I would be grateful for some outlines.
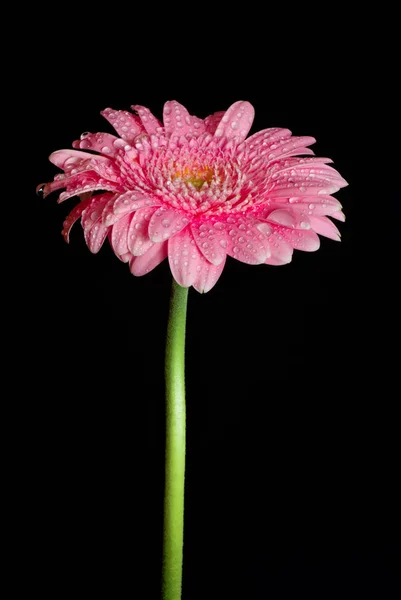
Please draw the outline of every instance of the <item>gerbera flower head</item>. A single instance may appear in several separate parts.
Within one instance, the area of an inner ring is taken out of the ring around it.
[[[59,203],[75,195],[81,200],[64,222],[63,235],[67,243],[72,225],[80,218],[88,248],[94,253],[98,252],[107,236],[116,255],[129,266],[135,276],[145,275],[167,257],[174,279],[183,287],[192,286],[200,292],[208,292],[221,275],[227,255],[249,264],[283,265],[291,261],[293,250],[315,251],[319,246],[319,234],[338,241],[340,233],[330,218],[344,220],[341,204],[331,195],[348,184],[332,166],[330,158],[315,158],[309,146],[316,141],[310,137],[294,137],[289,130],[278,128],[265,129],[247,138],[255,114],[251,103],[241,101],[234,103],[226,112],[217,112],[203,120],[192,115],[177,101],[169,101],[164,105],[163,124],[145,107],[133,105],[134,112],[105,109],[102,114],[114,128],[119,137],[106,133],[83,133],[71,150],[59,150],[50,155],[50,161],[64,171],[51,182],[38,187],[44,196],[54,191],[64,189],[59,196]]]

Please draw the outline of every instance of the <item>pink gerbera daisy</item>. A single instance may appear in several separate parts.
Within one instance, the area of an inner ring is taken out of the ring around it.
[[[116,255],[129,264],[132,273],[138,277],[152,270],[167,257],[173,276],[179,285],[206,292],[212,288],[223,270],[227,255],[249,264],[283,265],[291,261],[293,249],[313,251],[319,248],[319,234],[338,241],[340,233],[328,216],[344,221],[341,204],[331,195],[347,184],[326,158],[302,157],[314,153],[307,147],[316,141],[311,137],[294,137],[289,130],[278,128],[265,129],[246,139],[254,118],[254,110],[250,102],[235,102],[226,112],[217,112],[203,120],[192,115],[177,101],[169,101],[164,105],[163,126],[145,106],[133,106],[134,113],[106,109],[101,113],[113,126],[119,137],[106,133],[85,133],[73,144],[74,150],[58,150],[50,156],[50,161],[63,170],[52,182],[40,187],[44,195],[64,187],[58,202],[79,195],[80,201],[64,222],[63,236],[67,242],[72,225],[80,218],[87,246],[94,253],[98,252],[107,236]]]

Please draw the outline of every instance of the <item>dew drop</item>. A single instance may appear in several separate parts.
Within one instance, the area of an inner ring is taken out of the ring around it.
[[[309,203],[309,209],[312,210],[315,208],[315,205],[311,203],[310,205]]]
[[[224,248],[228,247],[227,246],[227,240],[225,239],[221,239],[219,242],[220,246]]]
[[[36,189],[36,193],[39,197],[43,197],[44,195],[44,189],[46,184],[39,184]]]
[[[220,231],[224,229],[224,224],[220,222],[215,222],[213,225],[215,229],[220,230]]]
[[[170,226],[170,220],[168,219],[163,219],[161,223],[162,223],[162,226],[166,228]]]

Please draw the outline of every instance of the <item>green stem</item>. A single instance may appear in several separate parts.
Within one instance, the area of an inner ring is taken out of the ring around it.
[[[165,369],[166,391],[166,438],[165,471],[164,526],[162,579],[162,600],[180,600],[182,584],[183,542],[184,508],[185,445],[185,383],[184,370],[185,348],[185,332],[188,288],[180,287],[173,278],[167,334]]]

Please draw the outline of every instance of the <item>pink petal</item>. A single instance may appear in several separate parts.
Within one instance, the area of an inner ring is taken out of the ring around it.
[[[120,196],[113,194],[115,195],[110,195],[110,199],[105,206],[102,213],[102,219],[103,223],[107,226],[111,226],[115,224],[119,220],[122,218],[122,214],[114,214],[114,206],[116,199]]]
[[[202,260],[198,264],[196,268],[197,272],[196,276],[193,282],[193,286],[197,291],[201,293],[205,293],[209,291],[217,282],[222,272],[225,265],[225,259],[218,265],[211,264],[211,263],[202,257]],[[202,267],[198,270],[198,266]]]
[[[188,227],[168,241],[168,254],[170,267],[173,275],[178,284],[184,287],[190,287],[192,284],[199,292],[206,292],[211,289],[218,279],[224,267],[225,261],[218,265],[213,265],[202,255],[197,246],[189,227]]]
[[[274,208],[274,207],[290,209],[301,216],[307,215],[320,216],[328,215],[333,216],[333,214],[338,212],[342,207],[340,203],[335,199],[329,196],[313,196],[307,197],[307,203],[305,197],[277,198],[272,202],[270,204],[270,208]]]
[[[83,212],[91,202],[91,198],[87,198],[87,199],[79,203],[69,214],[63,224],[62,234],[66,242],[69,243],[69,236],[71,229],[74,224],[81,216]]]
[[[189,222],[189,218],[184,214],[163,206],[161,206],[155,210],[149,223],[149,227],[148,231],[149,237],[153,242],[161,242],[166,240],[180,232]]]
[[[279,209],[271,212],[266,218],[269,221],[281,225],[288,227],[295,227],[296,221],[293,215],[291,215],[289,211],[284,209]]]
[[[223,221],[209,220],[204,222],[200,221],[196,221],[191,224],[191,230],[197,245],[200,251],[209,262],[215,265],[219,265],[226,260],[226,250],[228,243],[228,225]]]
[[[322,183],[337,184],[338,189],[349,185],[334,168],[328,165],[311,162],[314,159],[297,158],[293,158],[289,160],[290,165],[279,169],[272,174],[272,178],[278,186],[284,183],[297,183],[301,186],[304,181],[311,183],[315,182]],[[281,161],[285,164],[288,161]]]
[[[307,154],[314,154],[314,152],[306,147],[316,142],[315,138],[308,136],[303,136],[301,137],[292,137],[288,139],[281,140],[277,140],[274,144],[270,144],[266,152],[267,158],[272,161],[286,157],[290,157],[294,155]],[[264,151],[259,154],[263,155]]]
[[[318,250],[320,246],[320,241],[318,235],[311,229],[305,231],[297,230],[292,230],[285,228],[279,228],[279,230],[284,239],[295,249],[309,252]]]
[[[194,239],[189,227],[187,227],[177,235],[168,240],[168,255],[171,272],[178,284],[184,287],[190,287],[195,280],[197,273],[201,271],[205,260],[197,247]]]
[[[207,117],[204,121],[204,131],[210,134],[214,134],[222,118],[225,114],[225,111],[218,111]]]
[[[270,255],[270,248],[267,239],[266,234],[258,227],[256,222],[246,217],[230,215],[227,219],[227,245],[226,250],[227,254],[240,261],[249,264],[263,264]]]
[[[321,195],[329,195],[339,190],[340,186],[336,183],[332,181],[320,181],[318,180],[308,181],[300,179],[300,180],[293,183],[288,181],[276,183],[273,189],[269,190],[268,195],[269,198],[277,198],[282,197],[286,198],[297,197]]]
[[[135,212],[130,224],[127,238],[129,251],[135,256],[141,256],[152,247],[153,243],[149,238],[148,228],[149,230],[149,222],[155,210],[156,209],[146,207],[140,209]]]
[[[100,152],[108,157],[114,157],[117,153],[117,149],[114,143],[119,139],[115,136],[107,133],[95,133],[81,134],[81,139],[72,143],[74,148],[89,149],[93,151]]]
[[[91,199],[91,202],[83,213],[81,222],[84,230],[84,235],[87,246],[92,253],[97,253],[101,248],[109,230],[107,226],[103,225],[102,218],[102,213],[105,206],[109,199],[109,197],[106,193],[105,195],[97,196]]]
[[[307,136],[303,136],[297,137],[295,136],[290,138],[287,142],[283,143],[277,151],[277,155],[281,158],[291,157],[295,155],[306,154],[314,154],[314,152],[307,147],[316,143],[315,137]]]
[[[107,181],[112,182],[119,184],[122,179],[122,175],[120,166],[116,164],[114,160],[103,156],[92,156],[88,164],[88,168],[96,172],[99,176]]]
[[[310,221],[312,229],[317,233],[324,236],[337,241],[341,241],[341,235],[338,229],[332,221],[326,217],[310,217]]]
[[[69,180],[73,178],[65,178],[64,176],[60,176],[62,177],[55,179],[55,180],[44,185],[42,183],[39,187],[38,185],[37,192],[39,188],[41,188],[43,192],[43,198],[45,198],[51,193],[58,190],[66,187],[68,179]]]
[[[147,194],[144,192],[137,190],[133,191],[127,191],[126,193],[119,195],[116,199],[113,207],[113,211],[115,215],[120,215],[137,210],[145,206],[149,207],[156,206],[160,205],[160,200]]]
[[[291,131],[287,129],[279,128],[275,127],[260,131],[247,138],[244,142],[249,149],[254,150],[262,146],[265,147],[269,144],[273,144],[275,140],[283,139],[287,139],[291,137]]]
[[[149,135],[158,133],[162,133],[162,125],[158,119],[153,115],[149,109],[143,106],[139,105],[134,105],[130,107],[138,113],[143,126]]]
[[[179,145],[188,145],[188,140],[185,136],[191,136],[191,138],[196,138],[202,135],[206,130],[205,126],[207,119],[204,121],[196,116],[190,115],[185,107],[176,101],[171,101],[166,103],[166,116],[169,120],[170,128],[176,119],[175,116],[179,115],[179,123],[184,122],[184,125],[177,126],[175,130],[171,129],[171,134],[175,134],[179,139],[173,141],[178,141]]]
[[[278,266],[290,263],[292,259],[293,249],[289,243],[285,241],[279,231],[273,231],[269,237],[269,242],[271,250],[271,256],[266,259],[265,263],[271,265]]]
[[[236,137],[240,143],[245,139],[252,125],[255,112],[253,106],[248,102],[238,101],[230,107],[222,118],[215,132],[215,137],[220,137],[231,138]]]
[[[127,111],[122,111],[114,110],[110,108],[107,108],[100,113],[104,116],[114,128],[122,139],[130,144],[134,143],[134,139],[138,135],[146,132],[139,117]]]
[[[66,170],[70,170],[78,165],[84,161],[88,161],[91,157],[91,155],[87,153],[81,151],[70,149],[64,149],[53,152],[49,157],[49,161],[61,169]]]
[[[332,213],[331,212],[330,215],[331,217],[341,221],[344,222],[345,222],[345,216],[343,212],[341,211],[336,211]],[[325,214],[329,214],[330,213],[325,213]]]
[[[95,254],[100,250],[107,236],[108,232],[108,228],[104,226],[100,220],[91,226],[87,226],[84,232],[85,241],[90,251]]]
[[[80,196],[86,193],[95,191],[116,192],[120,191],[120,186],[116,183],[101,179],[95,172],[85,172],[69,179],[66,191],[60,194],[57,202],[60,203],[73,196]]]
[[[133,258],[131,253],[129,252],[126,253],[122,255],[117,255],[117,256],[122,262],[126,263],[130,261]]]
[[[192,124],[190,116],[186,108],[175,100],[164,103],[163,120],[167,134],[173,135],[184,136],[189,133]]]
[[[189,115],[189,120],[186,122],[188,123],[190,128],[189,130],[189,134],[195,138],[199,137],[201,135],[206,131],[205,122],[201,119],[195,116],[191,115]]]
[[[121,256],[129,252],[127,241],[128,237],[128,233],[129,227],[133,216],[132,214],[128,214],[123,216],[120,220],[113,225],[111,231],[111,245],[116,255]]]
[[[49,160],[64,170],[67,176],[76,177],[80,175],[85,177],[89,172],[93,177],[93,171],[97,173],[100,177],[104,177],[107,180],[118,182],[120,178],[120,171],[117,167],[114,161],[106,156],[85,153],[75,150],[60,150],[50,155]],[[64,179],[65,187],[70,183],[68,177]]]
[[[130,269],[132,274],[136,276],[140,276],[144,275],[152,270],[162,262],[167,256],[167,242],[154,244],[148,249],[146,253],[141,256],[133,257],[130,262]]]

